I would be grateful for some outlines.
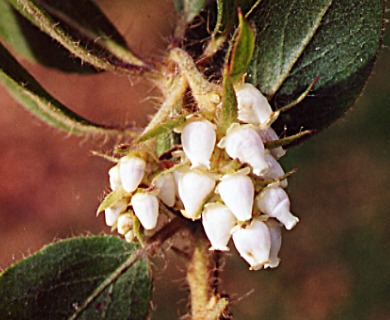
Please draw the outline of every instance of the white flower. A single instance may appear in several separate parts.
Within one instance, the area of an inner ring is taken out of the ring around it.
[[[280,223],[273,219],[269,219],[265,222],[269,230],[271,242],[271,246],[269,260],[264,266],[264,268],[275,268],[279,266],[280,260],[278,256],[281,247],[282,241],[281,232],[281,228]]]
[[[262,94],[256,87],[249,83],[245,83],[236,90],[237,101],[238,105],[238,120],[248,123],[255,124],[260,124],[266,122],[269,118],[272,113],[272,110],[266,98]]]
[[[290,212],[290,202],[287,193],[283,189],[279,187],[275,188],[270,187],[265,189],[258,195],[256,199],[259,210],[268,215],[275,218],[280,221],[284,225],[286,229],[291,230],[295,226],[299,219]]]
[[[269,166],[265,158],[265,151],[263,143],[253,126],[247,125],[240,125],[236,123],[231,125],[227,131],[227,135],[218,143],[218,147],[225,148],[227,153],[231,158],[240,160],[240,162],[247,163],[253,168],[253,173],[259,176],[263,174],[267,170]]]
[[[119,216],[117,222],[117,227],[118,233],[124,235],[133,228],[133,218],[128,214],[123,214]]]
[[[205,232],[211,244],[210,250],[215,250],[228,251],[229,249],[227,245],[231,237],[231,231],[235,225],[236,221],[235,217],[229,209],[224,205],[220,203],[209,203],[204,206],[204,209],[202,215],[202,221]]]
[[[215,181],[213,177],[209,174],[200,170],[191,171],[181,172],[178,176],[178,193],[183,203],[185,210],[182,211],[182,214],[186,217],[193,220],[199,219],[201,214],[201,210],[203,205],[207,198],[214,189],[215,187]]]
[[[156,187],[158,191],[158,195],[157,195],[161,200],[161,201],[169,207],[173,207],[175,203],[176,197],[176,187],[174,178],[172,173],[168,172],[163,174],[156,179],[153,183]]]
[[[122,185],[121,182],[119,170],[119,166],[118,165],[114,165],[108,172],[109,176],[110,187],[113,191],[118,189]]]
[[[272,155],[268,154],[267,156],[266,154],[266,160],[269,164],[270,166],[268,171],[264,174],[264,178],[269,179],[274,179],[279,178],[285,174],[284,170],[283,169],[279,163]],[[280,186],[284,188],[288,187],[288,183],[287,179],[284,179],[280,181]]]
[[[124,157],[119,160],[119,171],[122,184],[123,187],[126,192],[131,192],[135,191],[142,180],[144,176],[146,165],[146,161],[138,157],[133,156],[129,155]]]
[[[133,208],[135,214],[140,221],[141,225],[147,230],[154,229],[156,227],[159,209],[157,197],[153,194],[145,192],[138,192],[134,194],[131,200],[131,204]]]
[[[121,199],[113,204],[109,207],[105,209],[105,219],[106,223],[108,226],[112,226],[116,223],[119,216],[119,215],[125,211],[128,205],[128,203],[125,199]]]
[[[210,169],[210,158],[213,152],[215,146],[216,138],[215,126],[210,122],[206,120],[202,120],[198,121],[193,121],[186,124],[181,133],[181,138],[183,149],[186,155],[191,162],[193,168],[202,166],[202,165],[209,169]]]
[[[279,139],[279,137],[272,127],[270,127],[266,129],[260,129],[257,131],[262,139],[263,143],[274,141]],[[282,146],[271,149],[270,150],[271,154],[277,159],[278,159],[285,155],[287,151],[285,151]]]
[[[269,263],[269,258],[271,246],[271,240],[269,230],[265,223],[258,220],[254,220],[249,226],[238,228],[234,230],[232,236],[235,246],[241,257],[247,261],[251,265],[250,270],[258,270],[262,268],[264,264]]]
[[[252,181],[246,174],[243,170],[236,173],[224,175],[221,180],[217,187],[217,191],[220,195],[223,201],[226,205],[236,217],[240,221],[245,221],[251,219],[252,215],[253,202],[254,198],[254,187]]]

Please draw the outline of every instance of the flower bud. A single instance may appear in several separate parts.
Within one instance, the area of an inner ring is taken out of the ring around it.
[[[130,243],[134,241],[135,235],[133,230],[131,230],[127,232],[124,236],[126,241]]]
[[[176,188],[174,178],[172,173],[168,172],[169,173],[165,173],[160,176],[154,181],[154,185],[155,185],[158,191],[158,195],[157,195],[161,200],[161,201],[169,207],[173,207],[175,203],[176,197]]]
[[[117,222],[117,230],[119,234],[125,235],[128,231],[132,230],[133,226],[133,218],[128,214],[123,214],[119,216]]]
[[[273,217],[280,221],[284,225],[287,230],[291,230],[295,226],[299,219],[290,212],[290,202],[287,194],[282,188],[278,187],[276,188],[266,188],[258,195],[256,200],[259,210],[271,217]]]
[[[119,171],[122,184],[123,187],[126,192],[131,192],[135,191],[142,180],[144,176],[146,166],[146,162],[142,159],[134,156],[125,156],[119,160]]]
[[[264,129],[266,130],[260,129],[257,131],[261,138],[264,144],[265,143],[273,141],[280,139],[279,138],[279,137],[272,127],[268,127],[270,128]],[[287,151],[285,151],[282,146],[271,149],[270,150],[271,154],[277,159],[278,159],[285,155]]]
[[[236,90],[237,101],[238,107],[238,120],[247,123],[256,124],[260,124],[266,122],[269,118],[272,112],[272,110],[266,98],[262,94],[256,87],[249,83],[245,83]]]
[[[224,175],[221,180],[217,187],[217,191],[220,195],[223,201],[239,221],[245,221],[251,219],[252,215],[253,204],[254,196],[254,187],[251,179],[244,173],[239,171],[238,173]]]
[[[183,149],[186,155],[191,162],[193,168],[198,167],[203,165],[210,170],[210,158],[213,152],[215,146],[216,138],[215,126],[210,122],[206,120],[201,120],[199,121],[195,121],[187,123],[181,133],[181,138]]]
[[[178,192],[181,199],[183,203],[185,210],[182,211],[182,214],[186,217],[193,220],[199,219],[201,214],[201,210],[203,205],[207,198],[214,189],[215,187],[215,180],[206,172],[198,170],[194,171],[189,171],[178,174]]]
[[[235,230],[233,230],[232,238],[236,248],[242,258],[248,262],[251,270],[258,270],[262,268],[264,264],[268,263],[269,259],[270,252],[271,246],[271,240],[269,230],[265,223],[258,220],[254,220],[250,225],[243,228],[242,227]]]
[[[109,207],[105,209],[105,217],[106,225],[111,226],[112,226],[116,223],[119,216],[119,215],[125,211],[128,205],[128,203],[125,199],[121,199],[113,204]]]
[[[114,165],[108,172],[109,176],[110,187],[112,191],[117,190],[120,186],[121,188],[121,182],[119,170],[119,166],[118,165]]]
[[[159,209],[158,200],[156,196],[150,193],[142,192],[138,192],[134,194],[131,200],[131,204],[133,208],[135,214],[140,221],[141,225],[147,230],[154,229],[156,227]]]
[[[265,158],[268,163],[269,163],[269,167],[268,171],[264,174],[264,178],[267,179],[274,179],[282,177],[285,173],[283,169],[279,163],[272,155],[268,154]],[[280,186],[285,189],[288,185],[288,183],[287,179],[284,179],[280,181]]]
[[[236,221],[235,217],[229,209],[224,205],[220,203],[209,203],[204,206],[204,209],[202,215],[202,221],[205,232],[211,244],[210,250],[215,250],[228,251],[229,249],[227,245],[231,237],[231,231],[235,225]]]
[[[282,241],[281,232],[281,228],[280,223],[273,219],[269,219],[265,222],[269,230],[271,242],[271,246],[269,260],[264,266],[264,268],[275,268],[279,266],[280,260],[278,256],[281,247]]]
[[[268,169],[268,164],[265,159],[265,151],[263,143],[260,137],[252,126],[244,125],[232,124],[227,131],[227,135],[219,141],[218,147],[225,148],[227,153],[231,158],[236,159],[243,163],[248,163],[253,169],[253,174],[260,176]]]

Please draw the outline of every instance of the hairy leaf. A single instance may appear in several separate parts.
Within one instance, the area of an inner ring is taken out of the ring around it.
[[[223,89],[222,112],[221,121],[218,127],[218,132],[221,136],[225,135],[226,131],[232,123],[237,121],[237,100],[236,96],[231,77],[230,78],[229,72],[226,67],[224,72],[223,85]]]
[[[0,43],[0,80],[9,91],[13,97],[29,111],[46,123],[59,129],[78,135],[93,134],[131,135],[135,134],[131,131],[111,128],[107,126],[96,124],[83,118],[72,111],[55,99],[20,65],[4,47]]]
[[[354,101],[361,91],[372,68],[380,46],[383,20],[384,0],[363,1],[347,0],[343,1],[321,0],[305,0],[301,1],[277,0],[273,1],[262,1],[251,17],[256,27],[256,43],[254,55],[250,66],[248,79],[269,97],[276,109],[297,99],[319,75],[319,80],[305,99],[295,107],[281,114],[275,125],[280,134],[286,128],[289,135],[294,134],[303,129],[314,129],[318,132],[340,117]]]
[[[119,189],[114,190],[107,195],[104,199],[100,205],[97,210],[97,215],[120,200],[126,193],[123,188],[119,188]]]
[[[46,319],[56,320],[71,319],[104,319],[108,320],[145,319],[149,311],[152,287],[149,264],[145,259],[141,259],[137,245],[130,244],[115,236],[92,236],[64,240],[50,245],[31,256],[5,270],[0,276],[0,293],[2,297],[0,304],[0,318],[9,320]]]
[[[20,31],[15,35],[26,42],[25,46],[31,46],[37,50],[49,50],[59,45],[54,42],[47,42],[48,48],[43,48],[41,43],[37,41],[43,38],[40,34],[36,40],[30,35],[31,23],[50,37],[57,41],[73,55],[99,70],[115,70],[130,73],[137,73],[150,69],[145,63],[128,50],[124,40],[111,23],[91,0],[76,1],[76,0],[67,1],[47,0],[36,2],[32,0],[6,0],[18,13],[13,12],[15,16],[14,23],[21,23],[24,27],[6,24],[1,27],[7,32],[7,28]],[[54,60],[50,65],[69,72],[69,66],[58,64]],[[83,67],[75,68],[74,63],[70,71],[83,71]],[[36,29],[32,28],[33,32],[37,35]],[[53,50],[60,50],[55,48]]]
[[[255,34],[248,22],[243,15],[242,12],[239,12],[239,22],[238,31],[233,48],[230,61],[230,73],[233,83],[237,83],[245,73],[250,63],[254,49],[255,39]]]
[[[139,137],[135,140],[138,142],[146,141],[162,134],[165,133],[169,132],[175,128],[185,123],[185,120],[186,116],[184,115],[177,118],[171,119],[170,119],[160,124],[144,133]]]

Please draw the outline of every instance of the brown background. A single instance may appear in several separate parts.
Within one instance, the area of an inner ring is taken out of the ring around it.
[[[283,162],[287,170],[298,166],[299,170],[290,180],[289,191],[292,201],[292,208],[301,221],[293,231],[284,234],[284,242],[281,254],[282,262],[278,270],[251,272],[233,249],[227,256],[222,286],[234,301],[234,313],[238,319],[316,319],[365,319],[390,320],[390,233],[389,229],[390,199],[390,136],[388,107],[390,103],[389,90],[389,54],[385,49],[363,96],[348,114],[329,129],[310,141],[289,151]],[[91,154],[91,150],[108,151],[115,142],[68,136],[45,125],[24,110],[0,86],[0,267],[5,267],[58,238],[91,233],[109,232],[101,217],[96,218],[95,213],[107,185],[107,173],[110,163]],[[23,62],[48,90],[61,101],[87,118],[104,123],[146,123],[146,114],[150,114],[158,104],[158,92],[144,81],[116,75],[102,74],[89,76],[69,75]],[[148,56],[159,55],[166,44],[175,18],[170,2],[153,0],[137,2],[101,0],[100,4],[138,53]],[[166,260],[157,259],[155,304],[156,312],[152,319],[172,319],[183,313],[187,304],[182,261],[169,253]]]

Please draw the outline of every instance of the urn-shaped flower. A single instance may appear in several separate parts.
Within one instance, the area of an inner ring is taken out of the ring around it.
[[[123,187],[126,192],[131,192],[135,191],[142,180],[144,176],[146,165],[146,161],[138,157],[133,156],[129,155],[124,157],[119,160],[119,170],[121,182]]]
[[[228,251],[229,249],[227,245],[231,237],[231,232],[237,221],[235,217],[229,209],[224,205],[220,203],[209,203],[204,206],[204,209],[202,215],[202,223],[206,234],[211,244],[211,250],[215,250]]]
[[[285,173],[283,169],[279,163],[271,154],[267,154],[265,158],[269,165],[269,169],[265,172],[264,177],[264,178],[269,179],[276,179],[282,177]],[[286,178],[280,181],[280,186],[284,188],[288,187],[288,182]]]
[[[271,242],[271,247],[270,251],[269,260],[264,266],[264,268],[274,268],[278,267],[280,260],[278,256],[281,246],[282,242],[281,231],[281,227],[280,223],[273,219],[269,219],[265,222],[269,230]]]
[[[266,122],[269,118],[272,113],[272,110],[266,98],[262,94],[256,87],[249,83],[245,83],[236,89],[236,93],[238,110],[238,120],[247,123],[256,124],[260,124]]]
[[[119,215],[125,211],[128,205],[128,201],[124,199],[120,199],[120,200],[116,202],[107,208],[105,210],[105,221],[108,226],[112,226],[116,223],[119,216]]]
[[[154,194],[146,192],[138,192],[134,194],[131,200],[131,204],[133,208],[135,214],[139,220],[141,224],[146,230],[150,230],[156,227],[159,209],[158,200]]]
[[[249,125],[240,125],[235,123],[231,125],[227,131],[227,135],[218,143],[218,147],[225,148],[227,153],[231,158],[240,160],[240,162],[249,164],[253,169],[253,173],[259,176],[265,173],[269,166],[265,158],[265,151],[263,142],[253,126]]]
[[[215,180],[208,172],[201,170],[187,170],[178,174],[178,192],[179,196],[183,203],[185,209],[181,212],[184,216],[190,219],[195,220],[200,218],[203,205],[208,197],[215,188]]]
[[[210,121],[204,120],[197,121],[191,121],[185,125],[182,131],[181,136],[181,140],[183,148],[185,154],[192,164],[192,168],[204,166],[208,169],[210,169],[210,159],[214,149],[216,140],[216,136],[215,127]]]
[[[109,177],[110,187],[112,191],[116,190],[122,186],[120,185],[122,185],[120,176],[119,167],[118,165],[114,165],[108,172],[109,173]]]
[[[251,224],[245,227],[240,227],[233,231],[232,237],[236,248],[242,258],[246,260],[249,264],[251,270],[258,270],[262,268],[264,264],[268,263],[269,259],[270,252],[271,246],[271,240],[269,230],[265,223],[255,219]]]
[[[175,203],[176,197],[176,187],[173,175],[173,174],[169,172],[163,174],[153,181],[153,183],[158,191],[158,195],[157,193],[158,198],[160,198],[163,203],[169,207],[173,207]]]
[[[284,225],[286,229],[291,230],[295,226],[299,219],[290,212],[290,201],[287,194],[283,189],[279,187],[274,188],[270,187],[265,189],[257,196],[256,200],[259,210],[268,215],[275,218],[280,221]]]
[[[252,181],[246,174],[245,170],[237,172],[233,174],[228,174],[223,176],[221,180],[217,186],[217,191],[220,195],[223,201],[239,221],[245,221],[251,219],[252,215],[253,204],[254,198],[254,187]]]

